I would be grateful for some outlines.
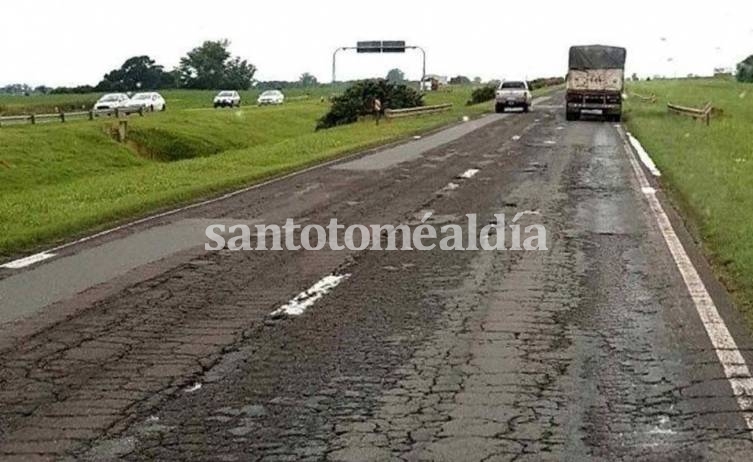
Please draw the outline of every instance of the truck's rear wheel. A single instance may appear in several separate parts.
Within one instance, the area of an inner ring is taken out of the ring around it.
[[[495,106],[495,112],[498,113],[503,113],[505,110],[505,106],[502,104],[497,103]]]
[[[523,112],[527,112],[526,113],[530,111],[530,105],[526,104],[523,108]]]
[[[566,120],[569,121],[575,121],[579,120],[580,116],[580,113],[576,111],[567,111],[566,114]]]

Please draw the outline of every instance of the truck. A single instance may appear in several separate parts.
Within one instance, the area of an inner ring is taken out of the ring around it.
[[[626,56],[626,49],[621,47],[598,45],[588,45],[586,46],[572,46],[569,51],[569,64],[566,82],[566,117],[568,121],[578,120],[584,111],[599,111],[607,121],[620,122],[622,115],[622,95],[624,87],[624,68]]]

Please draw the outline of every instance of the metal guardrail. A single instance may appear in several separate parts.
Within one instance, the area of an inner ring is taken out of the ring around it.
[[[416,115],[430,114],[434,113],[443,112],[451,109],[452,105],[450,102],[445,104],[426,106],[420,106],[412,108],[398,109],[386,109],[384,112],[386,118],[390,119],[413,116]]]
[[[670,103],[667,103],[667,108],[670,113],[678,114],[688,116],[698,120],[703,120],[707,126],[710,124],[711,113],[715,111],[713,105],[709,102],[701,109],[690,107],[682,106]]]
[[[4,126],[13,125],[30,124],[34,125],[42,123],[57,122],[65,123],[70,120],[79,120],[84,119],[93,120],[97,116],[111,116],[120,117],[121,115],[138,114],[142,117],[146,111],[143,107],[132,107],[130,108],[119,108],[73,112],[62,112],[51,114],[37,114],[10,116],[6,116],[0,117],[0,127]]]
[[[635,97],[644,102],[647,102],[653,104],[657,102],[657,98],[655,94],[647,95],[642,95],[638,93],[632,92],[631,91],[631,95]]]

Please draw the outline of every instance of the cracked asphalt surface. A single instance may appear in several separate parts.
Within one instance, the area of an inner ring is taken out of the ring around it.
[[[333,460],[644,460],[649,461],[752,460],[753,440],[673,260],[639,192],[621,139],[614,125],[593,121],[565,123],[560,93],[528,114],[493,115],[473,132],[407,159],[375,153],[302,173],[223,200],[114,233],[69,249],[63,259],[162,227],[207,220],[282,224],[287,217],[299,223],[388,224],[415,223],[428,210],[438,223],[466,224],[464,214],[476,213],[488,224],[496,213],[539,212],[521,217],[520,224],[542,223],[548,231],[548,251],[351,251],[205,252],[202,248],[179,246],[168,257],[139,265],[0,327],[0,460],[211,460],[234,461]],[[275,318],[268,315],[324,276],[344,272],[351,276],[300,316]],[[733,311],[724,313],[746,355],[751,339]],[[480,169],[473,178],[457,179],[469,168]],[[12,284],[15,274],[3,273],[0,279]]]

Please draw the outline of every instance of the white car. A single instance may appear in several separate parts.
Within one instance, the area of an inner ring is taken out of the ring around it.
[[[215,108],[220,107],[239,107],[241,104],[241,97],[237,91],[222,91],[214,98],[213,103]]]
[[[500,113],[504,112],[507,107],[522,107],[524,112],[528,112],[532,102],[532,96],[528,84],[525,80],[517,80],[515,81],[505,81],[500,84],[496,92],[495,99],[495,112]]]
[[[257,101],[258,105],[278,105],[283,104],[284,100],[284,95],[281,91],[277,90],[269,90],[264,92],[258,97]]]
[[[129,102],[129,97],[124,93],[111,93],[103,96],[96,102],[94,106],[94,110],[104,110],[127,107]]]
[[[128,107],[137,109],[142,108],[153,112],[156,111],[162,111],[166,110],[166,103],[163,97],[159,93],[153,92],[143,92],[141,93],[137,93],[131,97],[129,102]]]

